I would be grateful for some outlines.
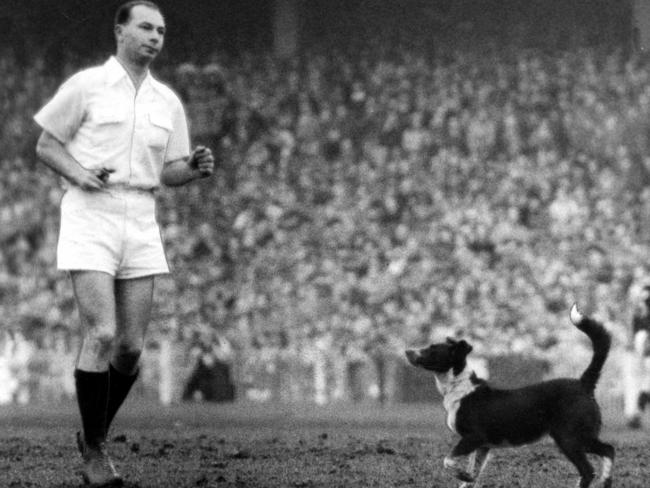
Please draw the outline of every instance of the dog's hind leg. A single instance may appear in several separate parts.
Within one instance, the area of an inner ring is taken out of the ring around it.
[[[476,450],[470,455],[470,459],[468,467],[468,471],[474,478],[474,483],[464,482],[460,485],[460,488],[479,488],[480,484],[480,478],[483,471],[489,460],[489,448],[485,447],[481,447]]]
[[[592,453],[598,455],[602,460],[602,469],[601,480],[603,488],[610,488],[612,485],[612,477],[611,473],[615,455],[614,447],[597,439],[593,439],[590,443],[587,444],[586,449],[588,453]]]
[[[554,439],[562,452],[574,465],[578,469],[580,476],[580,480],[577,486],[579,488],[588,488],[595,477],[594,468],[589,462],[586,455],[584,447],[580,441],[572,437],[559,437],[553,436]]]

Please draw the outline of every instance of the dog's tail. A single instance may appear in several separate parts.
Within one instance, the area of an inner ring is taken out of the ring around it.
[[[593,356],[589,365],[580,377],[580,382],[590,391],[594,391],[597,383],[599,379],[602,368],[607,358],[611,344],[611,336],[601,323],[581,313],[575,303],[571,308],[570,315],[571,322],[579,329],[589,336],[592,342],[593,348]]]

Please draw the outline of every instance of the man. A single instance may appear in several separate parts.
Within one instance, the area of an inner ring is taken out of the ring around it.
[[[136,379],[139,360],[152,307],[154,276],[169,272],[155,215],[155,190],[161,185],[178,186],[213,174],[214,162],[211,150],[200,146],[190,153],[187,123],[182,105],[175,93],[150,75],[149,67],[164,45],[165,21],[157,5],[148,1],[133,1],[120,6],[115,17],[116,54],[103,65],[84,70],[72,76],[34,117],[43,130],[37,145],[37,153],[42,161],[65,179],[66,190],[61,203],[61,223],[57,255],[58,269],[69,270],[84,334],[75,371],[75,384],[83,431],[76,439],[84,461],[82,474],[86,483],[96,486],[114,486],[122,482],[106,451],[105,443],[110,424]]]
[[[650,400],[650,285],[644,284],[640,287],[638,283],[632,286],[630,290],[630,301],[632,306],[631,332],[623,362],[624,374],[624,411],[628,427],[635,430],[642,426],[641,417],[646,405]]]

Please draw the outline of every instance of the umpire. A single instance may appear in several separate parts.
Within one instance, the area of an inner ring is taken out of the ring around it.
[[[628,427],[636,429],[641,427],[641,415],[650,399],[650,285],[646,284],[640,287],[632,287],[630,295],[632,305],[631,332],[624,360],[624,405],[625,415]]]
[[[113,486],[123,483],[106,451],[106,438],[111,422],[137,378],[140,357],[152,307],[154,276],[169,272],[155,213],[155,192],[161,185],[178,186],[213,174],[214,161],[211,151],[203,146],[190,151],[188,129],[183,106],[174,92],[151,75],[149,67],[162,49],[165,36],[165,20],[158,6],[150,1],[131,1],[118,8],[115,19],[116,53],[102,65],[80,71],[67,80],[53,97],[33,118],[42,129],[36,148],[39,159],[65,179],[65,192],[61,202],[61,220],[57,254],[57,268],[69,271],[81,320],[83,336],[74,374],[83,433],[76,434],[83,461],[82,474],[85,482],[94,486]]]

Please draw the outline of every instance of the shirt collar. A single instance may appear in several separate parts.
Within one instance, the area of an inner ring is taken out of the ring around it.
[[[108,76],[108,80],[109,84],[113,84],[119,81],[124,78],[130,81],[128,73],[124,67],[117,59],[115,56],[111,56],[108,60],[104,65],[107,70]],[[151,74],[148,69],[145,79],[143,80],[143,84],[151,84]]]

